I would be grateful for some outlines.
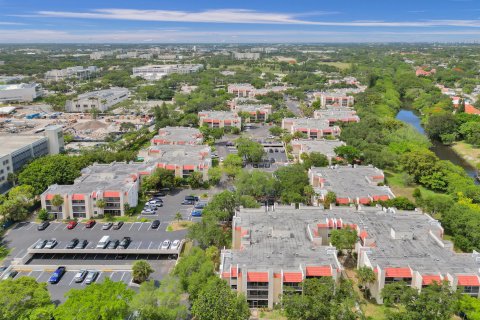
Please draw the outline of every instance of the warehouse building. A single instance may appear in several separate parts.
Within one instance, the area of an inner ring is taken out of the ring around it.
[[[114,87],[109,89],[94,91],[78,95],[78,97],[74,99],[67,101],[65,106],[66,112],[89,112],[93,110],[97,110],[101,112],[105,112],[111,107],[127,99],[128,99],[130,93],[128,89],[118,87]]]
[[[25,82],[20,84],[16,84],[0,85],[0,103],[19,102],[31,102],[37,98],[42,96],[43,92],[40,85],[35,83],[26,84]]]

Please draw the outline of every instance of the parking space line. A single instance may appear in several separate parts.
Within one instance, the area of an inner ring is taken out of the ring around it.
[[[62,224],[58,224],[55,228],[54,231],[56,231],[60,226],[61,228]]]
[[[99,282],[101,277],[103,273],[101,270],[96,280],[96,282]]]
[[[121,281],[123,281],[123,279],[125,275],[126,272],[123,272],[121,277],[120,280]]]
[[[26,276],[30,276],[33,271],[33,270],[29,272]]]
[[[150,245],[151,246],[153,242],[151,240],[150,243],[148,247],[148,249],[150,249]]]
[[[138,229],[139,232],[140,230],[143,225],[143,223],[141,223]]]
[[[35,225],[33,223],[30,223],[29,227],[24,230],[29,230]]]
[[[69,284],[69,286],[71,286],[75,278],[75,274]]]
[[[40,277],[42,276],[44,272],[42,271],[38,277],[36,279],[37,283],[38,282]]]
[[[112,278],[115,273],[116,272],[112,272],[109,278],[112,279]]]
[[[137,248],[138,249],[139,249],[142,243],[142,242],[141,240]]]

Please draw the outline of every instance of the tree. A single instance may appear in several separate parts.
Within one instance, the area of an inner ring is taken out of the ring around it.
[[[480,300],[477,298],[472,297],[468,295],[462,295],[461,299],[459,301],[459,310],[465,313],[467,316],[469,320],[480,320]]]
[[[101,209],[104,209],[105,208],[107,203],[106,202],[104,199],[98,199],[95,204],[96,204],[97,207]]]
[[[157,168],[152,174],[144,178],[142,182],[142,188],[144,192],[149,191],[158,190],[164,188],[173,188],[175,184],[175,175],[173,171],[162,168]]]
[[[188,233],[188,237],[191,239],[196,240],[201,248],[206,248],[212,245],[219,247],[225,246],[229,243],[230,239],[230,235],[228,231],[224,230],[219,223],[218,219],[216,217],[212,217],[204,216],[201,221],[190,226]]]
[[[155,271],[147,261],[143,260],[138,260],[133,264],[132,269],[132,273],[133,281],[137,283],[141,283],[147,280],[151,273]]]
[[[336,248],[341,251],[346,250],[347,252],[347,258],[349,258],[357,240],[357,231],[354,229],[349,227],[345,227],[347,228],[333,230],[331,234],[330,240],[332,244]]]
[[[311,152],[310,154],[304,153],[301,154],[301,158],[303,162],[305,169],[308,169],[312,167],[324,167],[329,165],[329,163],[328,158],[324,155],[318,152]]]
[[[58,207],[57,208],[63,205],[64,201],[63,197],[61,195],[57,194],[56,194],[52,197],[51,202],[51,203],[54,207]]]
[[[260,162],[263,158],[265,154],[264,148],[260,143],[252,141],[248,139],[244,138],[240,138],[236,140],[236,145],[238,152],[238,156],[244,158],[250,162]]]
[[[376,280],[376,276],[374,272],[371,268],[367,267],[361,267],[356,270],[356,271],[359,284],[363,287],[367,286],[372,283]]]
[[[325,197],[324,203],[324,207],[327,208],[329,208],[331,204],[336,204],[336,194],[334,192],[330,191],[328,191]]]
[[[179,212],[178,211],[175,215],[175,220],[177,220],[177,222],[181,220],[182,220],[182,214]]]
[[[40,209],[38,213],[38,217],[41,221],[45,221],[49,220],[49,214],[47,210],[43,208],[41,209]]]
[[[274,174],[278,181],[278,183],[281,194],[282,201],[286,203],[297,203],[305,201],[305,186],[309,185],[309,181],[308,176],[303,166],[299,164],[287,166],[276,170]]]
[[[271,135],[276,136],[281,136],[285,131],[281,127],[277,126],[273,126],[269,128],[269,133],[270,131]]]
[[[352,164],[356,161],[360,159],[361,154],[359,150],[352,146],[348,145],[346,146],[339,146],[335,148],[334,149],[334,153],[335,152],[337,156],[344,158],[348,163]]]
[[[454,116],[450,113],[442,113],[436,114],[430,116],[425,126],[425,131],[428,136],[432,139],[436,140],[440,140],[442,134],[448,134],[452,133],[456,130],[457,124]]]
[[[70,289],[66,295],[66,301],[55,309],[54,314],[55,319],[70,320],[88,320],[92,319],[105,320],[122,320],[126,319],[129,313],[129,305],[134,295],[134,291],[128,288],[124,282],[115,282],[107,278],[101,283],[94,283],[82,289]]]
[[[399,281],[400,282],[395,282],[388,284],[386,284],[382,290],[381,295],[383,301],[386,306],[391,306],[400,304],[404,304],[407,300],[408,301],[413,297],[417,295],[417,290],[407,285],[405,282]]]
[[[153,319],[170,320],[184,319],[187,315],[187,309],[185,305],[181,303],[181,298],[182,290],[177,277],[168,276],[162,280],[159,287],[157,288],[154,281],[149,281],[142,283],[138,293],[134,295],[130,305],[131,310],[137,314],[136,320],[149,320]]]
[[[216,219],[225,221],[230,220],[233,216],[235,212],[237,205],[237,198],[235,193],[226,190],[215,195],[203,210],[203,216],[208,217],[215,217]]]
[[[46,283],[38,283],[34,278],[28,277],[20,277],[16,279],[8,279],[0,282],[0,319],[5,320],[16,319],[20,320],[41,319],[51,319],[54,306],[51,300]],[[44,316],[40,317],[43,313]]]
[[[225,319],[234,320],[245,320],[250,318],[250,311],[245,297],[232,291],[225,281],[217,277],[213,277],[208,280],[197,299],[193,302],[192,309],[192,314],[199,320],[221,320]]]
[[[252,196],[256,199],[260,201],[265,201],[269,197],[276,197],[278,193],[278,188],[277,183],[273,176],[269,172],[255,170],[250,172],[248,171],[241,171],[236,178],[235,184],[238,195],[247,195]]]
[[[203,175],[201,172],[195,171],[197,172],[192,172],[188,178],[187,179],[188,184],[189,184],[192,189],[200,188],[203,184]]]
[[[234,177],[238,174],[241,169],[243,164],[243,160],[242,159],[239,155],[235,154],[231,154],[227,155],[223,162],[223,165],[225,173],[230,177]]]
[[[217,185],[221,180],[223,173],[222,168],[218,167],[211,167],[210,169],[209,167],[208,173],[209,181],[211,185]]]

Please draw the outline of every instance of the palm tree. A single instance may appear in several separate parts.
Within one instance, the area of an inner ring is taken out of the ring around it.
[[[154,270],[148,262],[144,260],[137,260],[132,267],[132,271],[133,281],[137,283],[141,283],[147,280],[150,274],[154,272]]]
[[[62,196],[58,194],[55,194],[51,200],[51,204],[56,207],[60,209],[60,208],[64,202],[64,200]]]
[[[358,281],[360,286],[365,288],[376,280],[376,276],[374,272],[371,268],[367,267],[363,266],[365,267],[361,267],[356,270]]]

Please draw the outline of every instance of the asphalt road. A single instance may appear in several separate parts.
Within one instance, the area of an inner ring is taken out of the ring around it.
[[[294,113],[295,115],[300,116],[301,116],[301,112],[299,108],[299,102],[288,99],[285,102],[288,109]]]

